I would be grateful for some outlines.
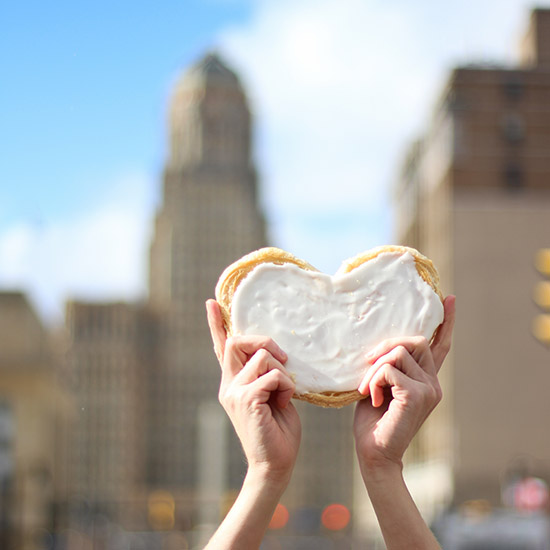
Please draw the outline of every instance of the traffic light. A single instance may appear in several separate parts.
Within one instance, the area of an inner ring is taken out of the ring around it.
[[[535,302],[543,311],[543,313],[538,314],[533,321],[532,330],[534,336],[542,343],[550,347],[550,248],[538,249],[535,259],[535,266],[545,279],[538,282],[534,288],[533,298]]]

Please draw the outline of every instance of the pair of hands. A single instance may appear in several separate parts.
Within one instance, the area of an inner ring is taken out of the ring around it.
[[[268,338],[255,336],[239,336],[227,338],[219,306],[213,299],[206,303],[208,321],[215,349],[222,371],[219,399],[234,425],[248,461],[249,470],[253,470],[275,482],[288,483],[297,457],[300,442],[301,426],[298,414],[291,400],[295,388],[294,383],[284,367],[287,357],[274,341]],[[441,389],[437,378],[437,374],[450,348],[452,331],[454,323],[455,301],[452,295],[444,301],[445,318],[431,346],[425,338],[398,338],[384,341],[365,358],[369,367],[358,389],[363,395],[372,397],[359,401],[356,407],[354,422],[354,433],[359,461],[363,472],[387,466],[401,466],[403,455],[415,434],[441,398]]]

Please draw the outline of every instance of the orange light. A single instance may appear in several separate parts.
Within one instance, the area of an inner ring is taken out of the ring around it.
[[[269,524],[269,529],[280,529],[286,526],[289,519],[289,513],[287,508],[283,504],[279,503],[276,508]]]
[[[536,304],[545,309],[550,309],[550,281],[540,281],[535,285],[533,298]]]
[[[149,495],[148,502],[148,517],[151,527],[155,530],[163,531],[173,529],[175,522],[175,501],[172,495],[168,491],[158,491],[153,492]]]
[[[327,506],[323,511],[321,517],[321,521],[324,527],[330,530],[334,530],[335,531],[344,529],[349,523],[351,518],[351,514],[348,508],[344,505],[335,503]]]
[[[532,328],[534,336],[541,342],[545,344],[550,346],[550,315],[546,314],[541,314],[534,319]]]
[[[158,490],[151,493],[148,498],[148,505],[150,506],[158,503],[162,503],[172,510],[175,510],[175,501],[173,496],[170,492],[162,490]]]
[[[539,249],[536,254],[535,261],[535,265],[538,271],[544,275],[550,276],[550,248],[545,248],[543,249]]]

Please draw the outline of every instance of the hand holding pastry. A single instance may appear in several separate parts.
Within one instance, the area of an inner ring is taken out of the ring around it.
[[[415,434],[441,398],[441,389],[438,381],[437,374],[449,349],[454,321],[454,297],[449,295],[444,302],[445,312],[445,319],[438,331],[432,345],[423,337],[396,338],[384,341],[370,353],[368,358],[370,366],[359,387],[360,393],[371,397],[358,403],[354,423],[354,430],[359,458],[363,467],[367,469],[388,461],[400,464],[404,453]]]
[[[442,305],[438,274],[431,261],[413,249],[388,245],[362,254],[345,262],[333,278],[320,273],[314,267],[277,248],[262,249],[241,258],[222,273],[216,288],[216,299],[207,301],[208,320],[222,375],[219,397],[241,441],[249,466],[239,497],[209,543],[207,549],[258,548],[277,504],[289,481],[299,447],[301,427],[291,396],[322,406],[339,407],[358,400],[354,424],[356,447],[364,480],[389,550],[440,548],[413,503],[402,478],[402,457],[409,443],[442,395],[436,375],[449,349],[454,318],[454,297],[448,297]],[[372,349],[366,369],[363,355]],[[289,355],[282,351],[274,340],[280,343]],[[436,330],[432,345],[428,343]]]
[[[283,365],[286,360],[286,355],[272,339],[260,336],[235,336],[227,339],[219,307],[215,300],[208,300],[207,305],[207,315],[216,354],[220,363],[222,371],[219,399],[231,420],[240,439],[250,468],[260,470],[269,476],[286,480],[292,470],[298,450],[301,430],[299,418],[294,405],[290,402],[295,386]]]
[[[205,550],[229,550],[237,548],[258,549],[278,502],[288,483],[297,455],[301,433],[301,426],[297,412],[290,400],[294,392],[294,383],[284,369],[286,355],[273,340],[265,337],[245,336],[227,338],[220,309],[216,301],[210,299],[206,304],[208,321],[215,349],[222,371],[219,399],[231,420],[239,438],[248,462],[248,470],[240,492],[231,509],[208,543]]]
[[[449,296],[444,301],[445,319],[439,328],[431,345],[423,338],[399,338],[382,342],[371,354],[369,358],[371,365],[359,387],[361,393],[370,397],[359,402],[356,407],[354,423],[354,433],[361,472],[371,501],[375,510],[388,550],[435,550],[441,548],[420,515],[407,489],[402,476],[402,458],[413,437],[441,398],[441,389],[437,378],[437,374],[450,348],[455,315],[455,296]]]

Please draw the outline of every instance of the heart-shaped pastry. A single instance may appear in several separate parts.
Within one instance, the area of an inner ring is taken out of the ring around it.
[[[430,340],[443,320],[443,307],[437,270],[430,260],[412,248],[397,246],[383,246],[360,254],[344,262],[334,276],[327,275],[289,253],[274,247],[260,249],[245,256],[228,267],[221,275],[216,288],[216,298],[220,306],[228,334],[261,335],[270,337],[289,355],[285,367],[296,383],[295,397],[324,407],[341,407],[362,398],[357,389],[367,369],[365,355],[380,342],[390,337],[423,336]]]

